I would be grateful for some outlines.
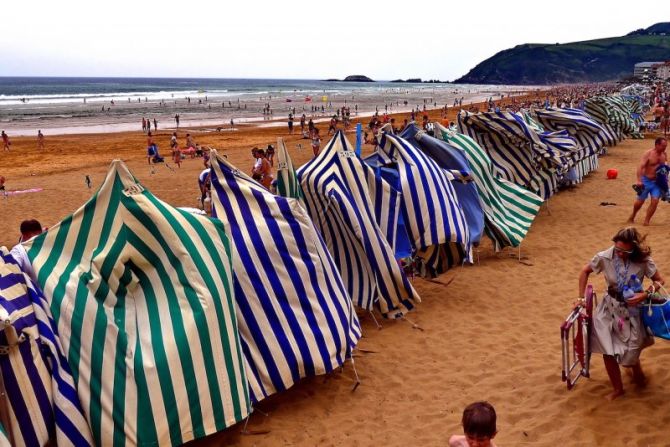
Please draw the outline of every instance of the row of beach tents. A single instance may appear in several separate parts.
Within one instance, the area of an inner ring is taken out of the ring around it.
[[[406,271],[409,265],[428,278],[473,260],[473,249],[486,235],[497,249],[520,246],[542,204],[563,185],[575,184],[597,167],[600,154],[637,129],[631,105],[636,102],[619,96],[589,100],[586,110],[551,109],[525,113],[497,112],[459,115],[457,131],[435,123],[431,132],[411,125],[399,135],[384,132],[374,153],[364,158],[340,131],[316,157],[296,170],[281,140],[278,149],[278,196],[271,193],[215,152],[211,158],[213,218],[192,214],[161,201],[137,181],[122,162],[114,160],[100,189],[79,210],[24,245],[38,280],[34,283],[3,248],[0,252],[0,370],[7,398],[0,403],[0,442],[12,439],[14,445],[44,445],[53,440],[59,445],[177,445],[224,429],[248,417],[255,403],[287,389],[305,377],[326,374],[350,360],[362,332],[355,308],[400,319],[421,300]]]

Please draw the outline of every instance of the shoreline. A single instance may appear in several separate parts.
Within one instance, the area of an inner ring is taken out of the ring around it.
[[[392,114],[408,113],[412,110],[432,109],[446,105],[451,108],[455,99],[462,98],[463,107],[482,102],[491,97],[498,102],[501,95],[518,97],[541,92],[535,87],[502,86],[493,92],[488,89],[473,92],[459,89],[412,88],[374,91],[361,90],[314,97],[306,103],[303,94],[287,93],[278,96],[245,94],[222,102],[212,100],[203,94],[186,99],[156,100],[137,103],[127,102],[96,104],[93,110],[89,104],[41,105],[24,104],[14,107],[0,107],[0,128],[6,131],[10,137],[25,137],[37,134],[37,130],[41,130],[45,137],[65,135],[92,134],[105,134],[121,132],[141,131],[141,121],[143,117],[158,120],[158,131],[177,130],[175,115],[180,115],[180,130],[207,127],[229,128],[231,119],[240,124],[263,123],[287,119],[289,113],[295,110],[294,118],[297,122],[302,114],[315,119],[332,117],[343,106],[349,107],[352,119],[372,116],[375,112]],[[264,114],[263,110],[268,104],[273,114]]]

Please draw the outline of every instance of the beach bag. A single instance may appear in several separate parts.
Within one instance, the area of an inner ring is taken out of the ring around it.
[[[654,336],[670,340],[670,300],[665,289],[662,288],[664,295],[661,299],[652,299],[648,304],[644,304],[641,309],[643,323]]]

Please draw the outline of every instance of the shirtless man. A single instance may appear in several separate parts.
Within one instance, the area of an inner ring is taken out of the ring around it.
[[[651,195],[651,199],[644,222],[645,226],[649,225],[651,219],[657,208],[662,192],[660,188],[656,183],[656,169],[662,164],[667,163],[667,156],[666,152],[667,142],[666,138],[660,137],[655,140],[655,147],[645,152],[642,157],[641,162],[637,170],[637,181],[636,186],[639,193],[634,203],[632,214],[627,223],[633,223],[636,215],[646,200],[647,196]]]

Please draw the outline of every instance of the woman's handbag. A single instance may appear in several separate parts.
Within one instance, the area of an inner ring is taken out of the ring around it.
[[[666,290],[661,287],[663,295],[659,297],[652,297],[649,301],[649,303],[645,303],[641,308],[643,323],[654,336],[670,340],[670,300]]]

